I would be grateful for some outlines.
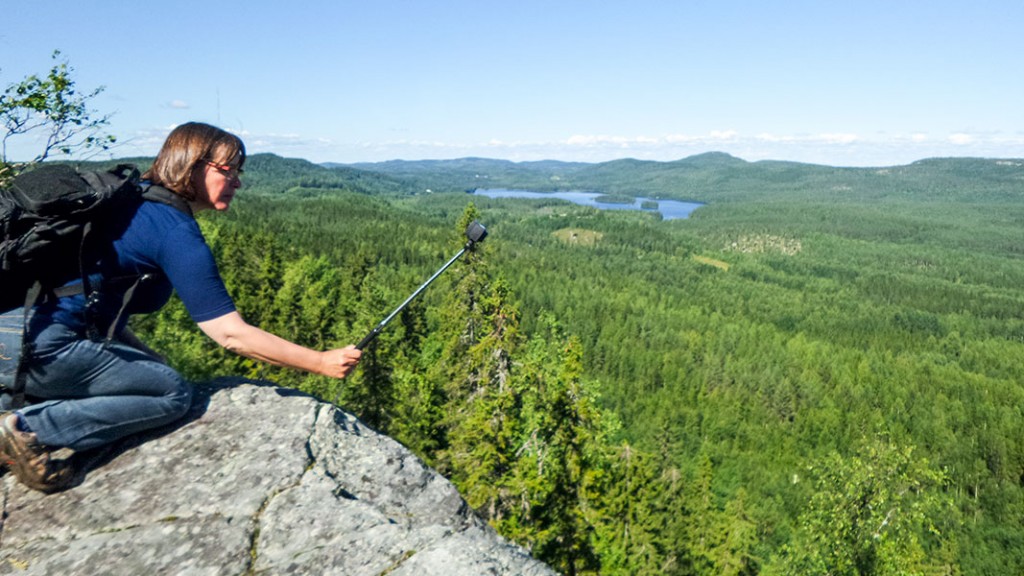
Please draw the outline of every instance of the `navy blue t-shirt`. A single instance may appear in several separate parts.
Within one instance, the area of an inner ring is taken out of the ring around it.
[[[146,200],[137,210],[123,233],[113,243],[111,251],[100,260],[97,286],[102,286],[100,304],[96,309],[101,330],[105,331],[120,310],[124,294],[141,274],[150,274],[149,278],[138,284],[119,326],[120,331],[130,314],[155,312],[167,303],[173,291],[177,292],[194,321],[201,322],[214,319],[237,310],[226,289],[211,252],[195,219],[172,206]],[[79,331],[86,329],[85,296],[61,298],[55,306],[42,306],[36,313],[37,317],[49,314],[53,320]]]

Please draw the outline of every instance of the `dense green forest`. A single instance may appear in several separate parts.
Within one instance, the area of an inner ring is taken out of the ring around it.
[[[461,231],[472,217],[488,225],[490,238],[449,270],[383,333],[352,377],[340,382],[274,369],[226,354],[201,336],[179,304],[138,322],[137,331],[194,379],[234,374],[270,379],[335,401],[410,447],[449,477],[492,525],[565,574],[842,574],[1021,574],[1024,566],[1024,160],[935,159],[889,168],[838,168],[779,162],[748,162],[713,152],[675,162],[515,163],[480,159],[325,167],[263,154],[248,159],[243,192],[227,214],[203,214],[201,222],[243,316],[266,329],[318,348],[355,342],[462,246]],[[688,220],[662,221],[656,213],[601,211],[555,200],[487,199],[465,191],[485,187],[571,190],[705,202]]]

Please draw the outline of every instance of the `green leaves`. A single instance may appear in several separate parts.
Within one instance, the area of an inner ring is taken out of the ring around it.
[[[91,150],[108,150],[116,141],[115,136],[104,133],[103,129],[109,122],[110,115],[95,116],[96,111],[89,108],[91,101],[105,89],[100,87],[83,94],[78,92],[73,76],[74,70],[62,57],[58,50],[51,55],[55,63],[46,76],[30,75],[20,82],[8,86],[0,96],[0,122],[4,130],[0,145],[0,164],[7,165],[13,160],[8,157],[9,147],[16,139],[28,136],[39,137],[43,143],[28,163],[42,162],[55,152],[67,156]]]
[[[814,493],[800,518],[797,533],[765,574],[833,574],[837,576],[886,575],[920,575],[945,572],[952,569],[949,558],[943,557],[943,542],[947,537],[937,523],[937,519],[950,518],[953,501],[942,491],[948,481],[944,473],[933,468],[927,460],[915,457],[913,448],[899,446],[882,439],[867,439],[857,455],[845,458],[835,453],[808,467],[808,473],[814,481]]]

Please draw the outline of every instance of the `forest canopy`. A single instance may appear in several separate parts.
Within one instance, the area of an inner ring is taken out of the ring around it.
[[[1024,245],[1021,241],[1023,161],[944,158],[884,169],[845,169],[785,163],[748,163],[721,154],[668,163],[522,165],[474,159],[471,176],[460,161],[332,168],[260,154],[247,163],[246,185],[230,212],[201,220],[241,310],[261,326],[315,346],[355,342],[459,247],[467,218],[484,221],[492,233],[479,252],[447,273],[381,337],[356,376],[340,384],[262,367],[221,353],[191,327],[182,309],[172,307],[140,323],[140,332],[194,378],[233,373],[264,377],[334,400],[411,447],[455,482],[472,505],[502,532],[566,574],[1003,574],[1024,571],[1024,418]],[[686,220],[661,221],[656,214],[605,212],[556,200],[490,199],[465,193],[481,174],[504,187],[526,188],[557,174],[559,186],[610,194],[698,200],[707,203]]]

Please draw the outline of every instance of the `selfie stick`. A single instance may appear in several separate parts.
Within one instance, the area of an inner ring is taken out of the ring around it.
[[[386,325],[428,286],[460,257],[468,250],[472,250],[477,242],[483,241],[487,234],[486,228],[475,220],[468,225],[465,233],[468,240],[464,247],[425,282],[400,305],[385,318],[354,347],[361,350],[376,338]]]

